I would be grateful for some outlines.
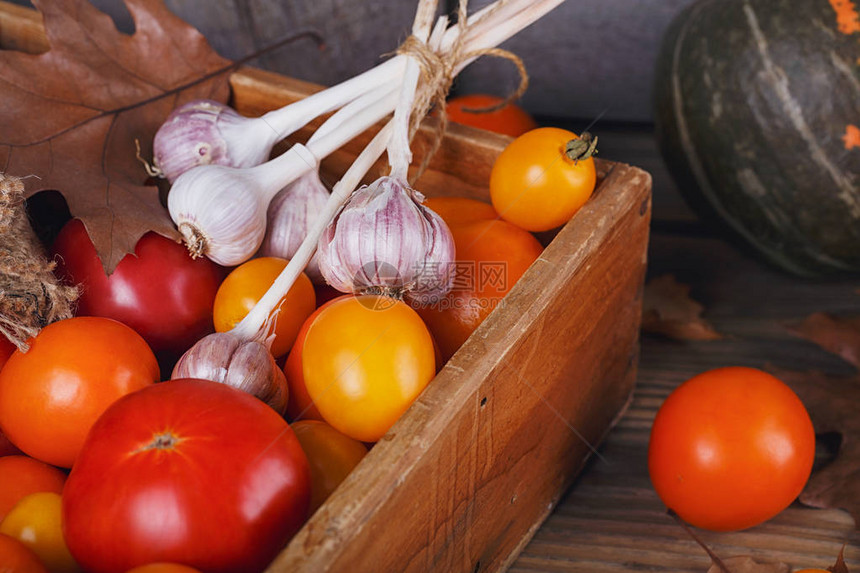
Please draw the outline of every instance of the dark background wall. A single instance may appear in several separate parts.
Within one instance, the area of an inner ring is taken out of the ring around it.
[[[674,15],[693,0],[569,0],[545,18],[503,45],[523,58],[531,78],[531,86],[521,104],[535,115],[589,120],[604,112],[606,120],[648,122],[652,116],[650,107],[652,72],[661,35]],[[262,58],[256,65],[328,86],[379,63],[380,55],[391,51],[408,35],[416,4],[416,0],[164,0],[176,13],[202,31],[221,55],[236,59],[303,28],[315,28],[325,37],[327,48],[321,52],[307,40]],[[465,70],[454,88],[461,92],[509,93],[517,84],[517,75],[511,64],[486,58]],[[121,0],[91,0],[94,4],[115,17],[121,29],[130,30],[134,26]],[[472,0],[471,11],[487,4],[490,0]],[[28,0],[13,0],[26,5]]]

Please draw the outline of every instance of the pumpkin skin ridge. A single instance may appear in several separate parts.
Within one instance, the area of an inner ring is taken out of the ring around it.
[[[735,0],[705,0],[692,4],[679,15],[667,30],[655,76],[655,133],[665,160],[683,196],[703,221],[713,227],[730,230],[732,240],[785,271],[807,276],[860,272],[860,214],[849,212],[853,205],[860,205],[860,150],[848,154],[839,139],[849,118],[860,117],[860,79],[835,63],[853,61],[860,56],[857,39],[840,37],[835,28],[835,17],[828,19],[828,0],[813,0],[815,7],[804,7],[795,14],[779,14],[778,6],[788,6],[789,2],[767,4]],[[764,15],[751,12],[759,21],[776,79],[767,78],[751,32],[743,36],[746,15],[755,3],[758,10],[773,10]],[[843,183],[844,200],[823,193],[836,187],[820,163],[805,156],[808,146],[819,146]],[[787,89],[788,103],[797,103],[802,121],[814,137],[809,141],[801,137],[782,107],[777,89]],[[778,35],[772,30],[792,20],[804,19],[805,31],[797,36],[801,49],[788,42],[783,28]],[[831,99],[814,95],[825,80],[833,80]],[[809,38],[830,38],[823,49],[810,43]],[[734,56],[726,56],[727,49],[713,38],[724,39]],[[831,63],[806,72],[811,62]],[[841,118],[837,122],[824,123],[828,114]],[[781,73],[785,85],[777,85]]]

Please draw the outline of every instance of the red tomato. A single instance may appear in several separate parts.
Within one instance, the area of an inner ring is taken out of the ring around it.
[[[302,373],[310,397],[326,421],[339,431],[356,440],[371,442],[378,441],[408,408],[435,375],[436,361],[432,337],[418,314],[403,302],[374,295],[341,298],[330,302],[310,324],[302,351]]]
[[[89,429],[102,412],[119,397],[159,381],[159,369],[154,355],[143,339],[129,327],[114,320],[98,317],[75,317],[50,324],[30,341],[31,347],[27,353],[15,352],[0,373],[0,427],[13,443],[30,456],[59,467],[71,467]]]
[[[183,245],[153,232],[145,234],[137,243],[134,255],[126,255],[110,276],[106,275],[82,221],[75,219],[64,225],[52,247],[58,264],[56,272],[68,284],[80,284],[82,288],[76,312],[78,316],[98,316],[116,319],[131,327],[143,337],[169,372],[172,363],[200,338],[213,331],[212,308],[216,292],[224,274],[223,269],[205,257],[192,259]]]
[[[306,519],[310,495],[310,473],[306,457],[289,425],[265,403],[242,391],[214,382],[188,378],[159,383],[114,402],[95,424],[68,479],[63,495],[64,536],[74,557],[90,573],[119,573],[140,565],[159,562],[181,563],[208,572],[251,572],[263,570]]]
[[[61,493],[66,479],[66,474],[57,468],[23,455],[12,455],[10,456],[0,457],[0,521],[24,497],[32,493],[47,492]]]
[[[17,539],[5,534],[0,534],[0,563],[3,566],[0,569],[3,573],[49,573],[44,566],[33,551]]]
[[[0,333],[0,370],[8,359],[16,349],[16,346],[4,336]]]
[[[526,111],[514,104],[509,104],[502,108],[491,112],[481,113],[470,110],[478,110],[491,107],[499,104],[505,100],[501,97],[484,94],[469,94],[451,98],[446,104],[446,112],[450,121],[483,129],[510,136],[515,137],[538,127],[536,122]]]
[[[800,399],[780,380],[762,371],[744,367],[728,367],[709,371],[692,378],[674,390],[658,411],[651,432],[648,457],[651,480],[662,501],[687,522],[703,529],[728,531],[748,528],[772,518],[788,506],[802,490],[811,472],[815,449],[815,436],[811,421]]]
[[[308,458],[311,474],[311,514],[321,505],[348,475],[367,453],[366,445],[339,432],[326,423],[318,420],[301,420],[291,426]]]
[[[136,567],[128,571],[127,573],[200,573],[198,569],[179,564],[167,563],[154,563]]]
[[[578,139],[578,135],[566,130],[548,127],[535,129],[522,135],[509,144],[497,158],[492,168],[489,187],[493,206],[502,218],[525,230],[532,231],[546,231],[565,224],[588,200],[596,186],[596,172],[593,158],[573,159],[566,153],[566,144]]]
[[[214,303],[214,324],[217,332],[226,332],[235,327],[251,310],[264,295],[290,261],[276,257],[260,257],[243,262],[229,274],[218,289]],[[271,346],[272,355],[277,358],[283,356],[290,350],[303,323],[316,307],[316,297],[313,285],[305,273],[300,273],[296,281],[278,305],[273,330],[275,337]]]

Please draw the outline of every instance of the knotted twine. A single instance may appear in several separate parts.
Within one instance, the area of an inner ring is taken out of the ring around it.
[[[436,52],[426,43],[411,34],[394,53],[411,57],[418,62],[421,72],[410,118],[410,142],[427,113],[435,106],[439,120],[432,135],[430,149],[425,153],[412,181],[417,180],[426,169],[430,161],[438,150],[447,129],[448,121],[446,109],[447,97],[459,66],[472,59],[484,56],[496,57],[508,60],[516,66],[520,80],[517,89],[496,105],[478,109],[468,109],[473,113],[488,113],[503,108],[521,97],[528,88],[529,80],[524,63],[521,58],[512,52],[498,48],[491,48],[469,51],[465,51],[468,0],[459,0],[457,19],[458,35],[450,51],[446,53]]]
[[[55,266],[54,262],[48,260],[29,222],[24,203],[24,185],[21,179],[0,174],[0,334],[4,335],[24,353],[29,349],[28,340],[38,334],[42,328],[52,322],[72,316],[73,304],[77,297],[77,288],[61,285],[52,272]]]

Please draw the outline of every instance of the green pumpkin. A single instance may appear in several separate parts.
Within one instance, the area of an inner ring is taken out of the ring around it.
[[[700,0],[681,13],[666,32],[655,76],[656,131],[663,156],[687,201],[703,216],[726,225],[771,262],[800,275],[860,272],[860,22],[856,8],[860,3],[847,0]]]

